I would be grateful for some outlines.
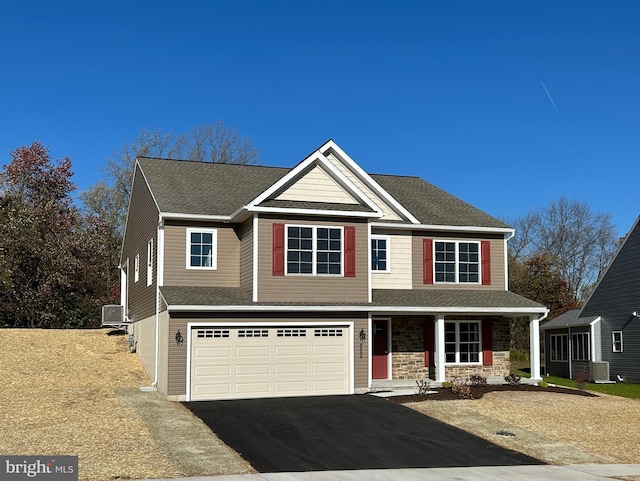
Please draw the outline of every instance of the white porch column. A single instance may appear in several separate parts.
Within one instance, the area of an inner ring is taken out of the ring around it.
[[[535,316],[531,316],[529,325],[530,331],[530,366],[531,380],[536,381],[542,380],[540,368],[540,343],[539,318]]]
[[[445,344],[444,340],[445,336],[445,328],[444,315],[438,314],[435,321],[435,338],[436,344],[435,353],[436,373],[436,377],[435,381],[440,383],[446,381],[445,372]]]

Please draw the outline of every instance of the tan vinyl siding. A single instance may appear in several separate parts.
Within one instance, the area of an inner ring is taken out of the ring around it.
[[[128,317],[134,322],[148,317],[155,314],[155,305],[157,274],[155,258],[157,254],[157,229],[159,218],[159,214],[149,190],[140,171],[136,169],[133,185],[122,254],[122,264],[129,258],[128,287]],[[153,238],[154,256],[154,264],[152,269],[153,281],[151,285],[147,286],[147,250],[148,242]],[[139,255],[139,279],[135,283],[134,270],[135,255]]]
[[[240,286],[248,292],[252,292],[253,288],[253,218],[250,218],[240,226]]]
[[[351,204],[358,204],[358,202],[349,194],[318,165],[310,171],[276,198],[278,200],[306,201]]]
[[[290,220],[260,218],[258,230],[259,239],[258,266],[258,302],[296,301],[301,302],[368,302],[368,251],[369,247],[367,226],[364,222],[347,220],[340,222],[329,220]],[[339,227],[347,225],[355,226],[356,232],[356,277],[310,275],[294,275],[272,276],[272,227],[273,223],[282,223],[290,225],[301,225]]]
[[[398,220],[404,220],[396,214],[394,210],[390,207],[377,195],[362,182],[341,162],[332,154],[328,154],[327,159],[329,160],[352,182],[371,200],[383,211],[383,216],[379,221]]]
[[[363,313],[351,314],[340,313],[325,316],[311,315],[303,318],[300,314],[284,313],[276,313],[255,316],[222,314],[218,317],[212,316],[191,317],[177,313],[171,316],[169,326],[168,395],[173,396],[186,396],[187,348],[187,323],[206,323],[214,325],[222,325],[226,323],[248,323],[253,324],[260,323],[265,324],[286,322],[301,325],[308,323],[325,323],[329,325],[350,322],[354,323],[352,335],[353,340],[352,349],[354,385],[354,389],[365,390],[368,386],[368,361],[369,357],[368,348],[368,316]],[[185,341],[182,346],[178,346],[173,339],[178,329],[183,334]],[[359,336],[360,330],[364,330],[366,338],[362,348],[362,359],[360,355],[360,345]]]
[[[451,235],[439,233],[430,234],[422,232],[418,233],[414,233],[412,244],[412,255],[413,289],[476,289],[499,290],[506,290],[505,255],[505,248],[504,237],[500,235],[479,237],[475,236],[463,235],[456,233]],[[464,241],[490,241],[491,269],[491,284],[489,285],[462,283],[457,284],[453,283],[445,283],[423,284],[423,240],[428,238],[437,241],[441,240],[445,241],[449,240]]]
[[[240,287],[240,241],[236,228],[228,225],[181,223],[173,222],[165,224],[164,275],[164,285],[181,286],[226,287]],[[187,269],[187,228],[217,229],[217,268],[212,270]]]
[[[390,272],[380,272],[372,271],[372,289],[412,289],[412,238],[411,234],[402,235],[392,231],[377,231],[372,233],[372,236],[379,235],[384,235],[389,237],[389,251]]]

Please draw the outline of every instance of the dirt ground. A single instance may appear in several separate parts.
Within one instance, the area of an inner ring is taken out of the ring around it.
[[[0,329],[0,363],[2,378],[0,393],[0,423],[3,427],[0,439],[0,453],[4,455],[77,455],[79,459],[79,479],[87,481],[175,477],[255,472],[250,465],[215,436],[206,426],[179,403],[170,402],[157,392],[142,392],[138,387],[149,386],[150,382],[136,355],[128,353],[127,337],[123,335],[108,335],[109,330],[40,330]]]
[[[160,393],[140,391],[140,386],[149,386],[150,382],[136,356],[128,352],[126,335],[108,335],[109,330],[26,330],[0,329],[0,366],[2,377],[0,392],[0,422],[3,427],[0,439],[0,455],[79,455],[79,479],[88,481],[126,479],[163,478],[255,472],[253,468],[236,453],[218,439],[206,426],[179,403],[167,401]],[[554,464],[589,463],[640,463],[640,401],[603,395],[589,397],[548,392],[491,392],[475,400],[425,401],[405,404],[412,408],[502,445]],[[497,432],[510,433],[515,436],[502,436]]]

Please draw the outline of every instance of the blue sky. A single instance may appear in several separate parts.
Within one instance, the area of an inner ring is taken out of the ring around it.
[[[640,2],[548,1],[321,1],[133,1],[27,1],[3,3],[0,9],[0,164],[9,163],[11,150],[38,140],[49,147],[53,158],[71,157],[79,190],[98,182],[105,159],[135,138],[143,126],[177,134],[220,120],[254,142],[263,165],[293,166],[330,137],[369,173],[417,175],[499,218],[515,218],[563,196],[589,202],[594,212],[610,212],[620,235],[628,230],[640,212],[638,193],[640,186]]]

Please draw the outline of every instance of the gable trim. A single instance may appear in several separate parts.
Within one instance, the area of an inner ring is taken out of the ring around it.
[[[308,215],[331,216],[354,217],[358,217],[369,218],[376,217],[378,218],[383,216],[383,214],[379,212],[374,213],[370,212],[347,211],[335,210],[313,209],[301,209],[285,208],[263,207],[248,207],[247,212],[281,214],[297,214]]]
[[[376,213],[378,217],[382,217],[383,213],[379,207],[354,184],[339,171],[320,151],[316,151],[301,162],[278,181],[248,204],[244,207],[250,211],[256,211],[256,209],[265,209],[258,206],[277,193],[282,191],[288,186],[293,184],[295,180],[306,174],[313,165],[318,165],[325,169],[326,173],[344,188],[347,192],[355,197]],[[279,212],[276,210],[268,210],[267,212]],[[291,212],[287,208],[286,212]]]
[[[364,184],[369,186],[382,200],[415,225],[421,223],[405,208],[383,188],[367,173],[343,150],[332,140],[330,139],[318,149],[323,155],[329,150],[334,151],[347,166]]]

